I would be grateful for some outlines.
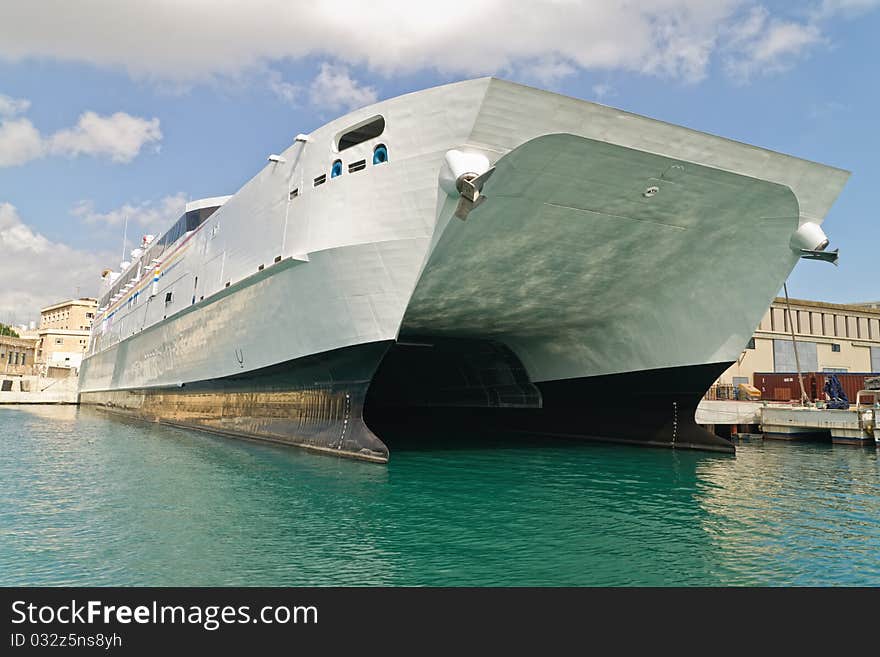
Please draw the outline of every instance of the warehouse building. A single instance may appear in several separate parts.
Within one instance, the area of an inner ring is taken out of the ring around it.
[[[776,298],[762,319],[747,347],[738,360],[718,379],[717,384],[737,386],[741,383],[755,384],[754,373],[791,373],[797,371],[795,355],[791,332],[793,327],[801,372],[866,373],[880,373],[880,302],[853,304],[836,304],[794,299],[790,299],[791,327],[784,297]]]

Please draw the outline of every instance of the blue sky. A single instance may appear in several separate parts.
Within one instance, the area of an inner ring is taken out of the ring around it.
[[[880,90],[876,68],[880,58],[880,0],[817,0],[811,3],[760,3],[731,0],[647,0],[632,7],[609,1],[540,0],[518,4],[489,0],[450,5],[439,15],[433,3],[337,2],[333,11],[307,3],[273,0],[217,4],[202,0],[120,3],[102,0],[75,3],[0,0],[0,321],[35,319],[39,306],[79,292],[93,295],[102,266],[118,266],[122,249],[122,216],[130,217],[129,237],[164,230],[188,199],[233,193],[263,166],[267,154],[285,149],[298,132],[308,132],[353,107],[445,82],[492,74],[846,169],[854,173],[823,226],[841,255],[840,267],[801,261],[788,283],[792,296],[838,302],[879,299],[877,190],[880,185]],[[743,272],[749,271],[749,254],[743,253]]]

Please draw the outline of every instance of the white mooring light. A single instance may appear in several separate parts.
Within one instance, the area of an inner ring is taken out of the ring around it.
[[[829,239],[819,225],[813,222],[805,222],[795,231],[790,240],[790,247],[804,259],[819,260],[825,261],[836,265],[839,257],[838,250],[825,251],[829,243]]]
[[[795,232],[792,236],[790,242],[791,248],[796,251],[804,250],[811,251],[823,251],[828,245],[830,241],[820,226],[813,222],[804,222]]]

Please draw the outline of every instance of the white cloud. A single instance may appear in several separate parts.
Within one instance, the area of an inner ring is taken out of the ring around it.
[[[39,158],[45,154],[45,145],[42,137],[39,132],[28,119],[23,118],[11,120],[0,120],[0,167],[13,166]]]
[[[149,120],[132,116],[123,112],[118,112],[106,117],[87,111],[81,115],[75,127],[57,132],[47,140],[51,152],[71,157],[83,154],[95,156],[106,155],[114,162],[125,163],[129,162],[137,156],[144,145],[161,140],[162,135],[159,125],[159,118],[154,118]]]
[[[281,100],[287,104],[295,107],[302,90],[298,85],[283,80],[281,75],[278,71],[270,70],[268,73],[268,85],[270,90]]]
[[[300,100],[306,100],[313,107],[337,111],[351,109],[376,102],[378,95],[376,89],[364,85],[352,78],[349,69],[346,65],[323,62],[320,67],[319,71],[306,90],[299,85],[286,81],[278,71],[270,69],[267,73],[267,83],[270,90],[283,102],[294,107],[300,104]]]
[[[572,65],[566,61],[551,55],[549,55],[524,66],[522,72],[525,77],[529,78],[533,78],[542,83],[551,86],[557,83],[563,79],[576,73],[577,69]]]
[[[156,0],[140,3],[99,0],[76,4],[65,0],[45,0],[39,3],[21,3],[0,22],[0,57],[9,60],[38,57],[84,62],[166,82],[191,82],[264,70],[272,62],[313,56],[349,65],[360,65],[382,75],[432,70],[464,77],[488,74],[561,76],[571,70],[623,70],[694,81],[705,77],[713,54],[722,46],[718,38],[755,3],[746,0],[643,0],[634,3],[615,0],[534,0],[514,3],[507,0],[449,0],[442,4],[420,0],[403,3],[393,0],[338,0],[328,3],[299,0],[257,0],[220,3],[208,0]],[[288,102],[296,95],[294,89],[276,86],[275,92]],[[826,0],[830,5],[865,4],[868,0]]]
[[[812,120],[829,119],[838,117],[841,114],[850,110],[849,106],[843,103],[831,100],[819,103],[815,103],[811,105],[807,113],[807,117]]]
[[[880,0],[823,0],[813,12],[814,19],[823,19],[841,15],[848,18],[854,17],[871,11],[880,7]]]
[[[51,240],[33,230],[22,221],[15,207],[8,202],[0,202],[0,252],[3,256],[0,260],[0,279],[4,280],[0,288],[0,320],[23,322],[38,319],[39,309],[44,306],[74,296],[78,292],[80,296],[94,296],[98,291],[101,267],[112,260],[109,254],[88,253]]]
[[[102,116],[90,111],[83,113],[74,127],[60,130],[51,135],[43,136],[30,120],[23,117],[15,118],[16,114],[27,110],[30,105],[29,101],[0,95],[0,167],[20,165],[49,154],[73,157],[80,155],[107,156],[114,162],[127,163],[139,154],[144,145],[160,141],[162,137],[158,118],[146,119],[119,112],[109,116]]]
[[[694,83],[707,76],[715,59],[733,76],[741,81],[756,73],[783,70],[826,41],[821,29],[823,21],[857,16],[880,7],[880,0],[812,0],[797,7],[774,6],[772,12],[755,0],[642,0],[633,3],[616,0],[448,0],[442,4],[420,0],[403,3],[393,0],[339,0],[329,3],[300,0],[251,0],[247,2],[218,2],[211,0],[153,0],[146,2],[43,0],[5,5],[0,26],[0,62],[39,58],[88,63],[154,80],[161,88],[182,90],[194,83],[212,81],[228,84],[256,78],[283,102],[293,105],[312,97],[308,83],[283,80],[273,66],[279,62],[312,58],[330,62],[313,84],[321,91],[326,84],[339,97],[315,98],[323,106],[349,107],[369,101],[376,92],[353,80],[344,67],[358,66],[384,77],[430,70],[451,78],[493,74],[516,79],[533,79],[548,85],[581,71],[626,71]],[[758,30],[743,41],[749,29]]]
[[[32,232],[20,219],[14,206],[7,202],[0,202],[0,242],[4,254],[29,252],[39,256],[49,253],[51,243],[43,236]],[[7,276],[3,280],[10,280]]]
[[[762,38],[754,43],[753,59],[759,63],[776,62],[786,56],[799,54],[808,46],[815,44],[822,39],[818,29],[814,26],[788,22],[789,23],[779,22],[770,26]]]
[[[110,226],[121,226],[127,217],[130,226],[135,225],[152,228],[158,231],[164,231],[177,219],[183,214],[187,198],[185,193],[181,192],[174,195],[168,195],[156,201],[146,201],[139,203],[127,203],[115,209],[103,213],[96,211],[94,202],[90,200],[82,200],[75,204],[69,213],[89,224],[104,224]]]
[[[12,117],[24,112],[30,107],[30,101],[26,99],[17,99],[1,94],[0,95],[0,117]]]
[[[766,8],[759,6],[753,8],[743,20],[731,27],[728,33],[729,38],[728,53],[725,65],[727,70],[736,80],[745,81],[757,74],[765,75],[782,71],[792,66],[795,61],[806,54],[809,48],[825,41],[820,29],[815,23],[808,22],[786,21],[771,17]]]
[[[593,86],[592,90],[595,95],[597,99],[601,100],[616,95],[614,88],[610,85],[605,83],[600,83]]]
[[[310,101],[314,106],[334,110],[352,109],[376,102],[378,96],[374,88],[361,85],[351,77],[348,69],[345,65],[331,64],[326,62],[321,65],[319,73],[311,83],[309,95]]]

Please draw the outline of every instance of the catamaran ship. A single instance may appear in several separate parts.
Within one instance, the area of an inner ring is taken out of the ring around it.
[[[434,423],[731,452],[733,445],[694,423],[695,407],[711,383],[738,358],[771,301],[800,258],[835,260],[820,225],[850,175],[845,171],[588,102],[490,77],[421,90],[354,111],[296,139],[234,195],[193,202],[164,236],[147,236],[120,272],[106,271],[87,356],[80,372],[80,401],[141,418],[378,462],[389,460],[383,428],[403,421],[413,433]]]

